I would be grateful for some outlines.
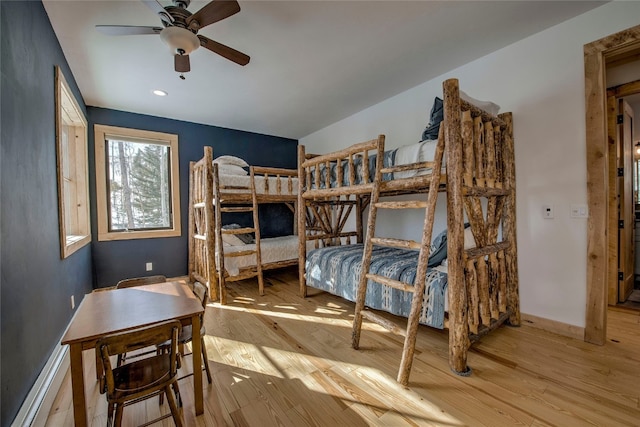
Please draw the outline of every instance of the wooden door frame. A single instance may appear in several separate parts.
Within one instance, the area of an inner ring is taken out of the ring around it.
[[[611,227],[609,203],[610,199],[609,184],[613,171],[610,165],[610,148],[612,143],[607,136],[607,96],[605,71],[606,64],[626,58],[640,52],[640,25],[639,25],[584,45],[586,132],[587,187],[589,211],[587,234],[587,288],[586,311],[584,341],[596,344],[605,344],[606,332],[608,297],[608,284],[612,275],[617,279],[609,264],[609,257],[613,252],[617,263],[617,240],[612,238],[616,231],[612,232]],[[615,248],[610,247],[613,241]]]

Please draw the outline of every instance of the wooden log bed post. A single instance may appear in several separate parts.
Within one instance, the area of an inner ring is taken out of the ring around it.
[[[189,184],[189,205],[188,228],[188,268],[189,282],[194,284],[195,280],[194,274],[195,258],[195,240],[194,236],[196,232],[195,222],[195,215],[193,206],[195,202],[194,197],[195,186],[194,171],[195,162],[191,161],[189,165],[189,175],[190,179]]]
[[[306,158],[304,145],[298,145],[298,183],[297,204],[298,208],[297,223],[297,227],[299,239],[299,244],[298,248],[299,256],[298,264],[299,272],[299,278],[300,294],[303,298],[307,297],[305,271],[306,255],[306,231],[305,222],[307,214],[307,209],[303,194],[306,186],[305,179],[307,176],[303,167],[303,164]]]
[[[498,116],[506,123],[506,128],[504,131],[504,147],[503,156],[505,168],[504,173],[504,183],[509,192],[504,209],[504,219],[503,226],[504,240],[511,242],[509,249],[505,251],[507,284],[507,308],[510,313],[509,324],[513,326],[519,326],[521,320],[520,315],[519,292],[519,281],[517,261],[516,211],[516,197],[515,164],[513,132],[513,120],[512,113],[505,113]]]
[[[443,82],[444,106],[445,145],[447,162],[447,217],[448,237],[447,241],[448,261],[449,336],[449,364],[451,370],[460,375],[470,375],[470,370],[467,365],[467,353],[469,345],[469,332],[467,316],[467,292],[464,279],[463,247],[464,229],[464,215],[462,185],[463,172],[462,167],[462,160],[461,115],[458,79],[450,79]]]
[[[218,282],[216,274],[215,247],[216,242],[214,225],[214,207],[212,198],[213,176],[213,149],[210,147],[205,147],[204,151],[205,189],[205,195],[204,200],[205,204],[206,244],[206,262],[207,276],[210,282],[206,284],[209,288],[210,299],[215,300],[221,297],[218,290]]]

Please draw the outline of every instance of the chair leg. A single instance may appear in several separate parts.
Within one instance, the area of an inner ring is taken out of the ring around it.
[[[178,406],[182,408],[183,404],[179,388],[178,383],[178,381],[175,381],[172,385],[174,393],[177,398],[178,402]]]
[[[208,360],[204,338],[201,339],[201,344],[203,361],[207,377],[208,383],[210,384],[212,383],[212,379],[208,362]]]
[[[114,406],[115,406],[113,402],[108,402],[108,410],[107,427],[113,427],[114,417]]]
[[[162,392],[160,392],[159,397],[159,406],[161,406],[164,402],[164,393]],[[158,347],[156,354],[159,356],[160,355],[164,353],[165,349],[163,348]]]
[[[171,411],[176,427],[182,427],[183,425],[182,415],[177,407],[176,402],[169,386],[165,387],[165,392]]]
[[[123,409],[124,405],[121,403],[119,403],[114,406],[116,406],[115,421],[115,427],[121,427],[123,415]]]

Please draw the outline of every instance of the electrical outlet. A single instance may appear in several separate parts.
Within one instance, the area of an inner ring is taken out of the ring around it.
[[[147,262],[146,265],[146,271],[152,271],[153,267],[152,262]]]
[[[543,216],[543,218],[548,219],[553,219],[554,217],[554,210],[553,205],[543,205],[542,208],[543,208],[542,212]]]
[[[74,295],[71,295],[71,309],[73,310],[75,308],[75,304]]]

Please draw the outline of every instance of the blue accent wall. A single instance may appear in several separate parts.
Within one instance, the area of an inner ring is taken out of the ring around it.
[[[80,106],[84,109],[84,103],[43,6],[40,1],[1,1],[0,5],[1,99],[0,163],[1,227],[0,239],[1,337],[1,425],[9,426],[50,355],[57,346],[73,314],[70,303],[70,295],[75,295],[76,307],[84,294],[92,291],[91,245],[87,245],[63,261],[60,256],[57,187],[55,127],[55,64],[60,66]]]
[[[87,107],[90,128],[90,147],[92,216],[93,258],[96,287],[111,286],[123,278],[150,275],[145,269],[146,262],[153,262],[153,274],[162,274],[168,277],[187,275],[188,253],[188,212],[189,162],[202,159],[204,146],[213,146],[214,158],[223,155],[233,155],[243,158],[251,165],[291,168],[297,168],[297,140],[175,120],[94,107]],[[182,233],[180,237],[97,242],[97,228],[95,186],[94,149],[93,128],[97,124],[177,134],[179,139],[180,199]],[[268,237],[291,234],[293,227],[293,214],[285,205],[268,205],[260,207],[261,236]],[[251,223],[250,215],[223,216],[223,223],[236,222],[244,226]]]

